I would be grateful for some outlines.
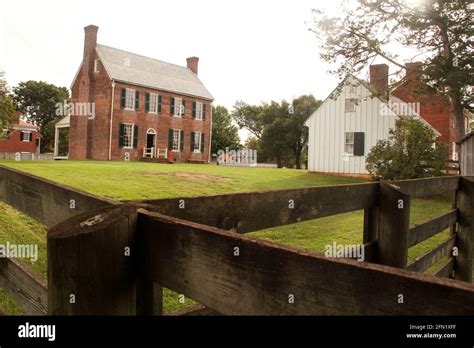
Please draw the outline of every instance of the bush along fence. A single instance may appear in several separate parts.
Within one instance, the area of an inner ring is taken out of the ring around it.
[[[162,315],[162,287],[166,287],[200,303],[199,313],[284,315],[437,314],[474,314],[474,287],[472,283],[474,238],[474,178],[457,176],[392,182],[378,182],[336,186],[143,201],[110,202],[58,185],[56,190],[48,181],[17,172],[14,181],[5,173],[10,170],[3,167],[0,173],[0,198],[20,210],[28,212],[22,199],[12,198],[11,187],[18,193],[28,194],[28,180],[36,180],[37,204],[39,210],[45,204],[60,211],[69,194],[81,200],[94,202],[75,212],[55,219],[45,214],[36,214],[37,218],[51,226],[48,236],[48,314],[57,315]],[[248,232],[364,209],[363,244],[367,262],[330,258],[246,236]],[[431,196],[452,192],[453,202],[451,211],[426,223],[409,228],[410,199]],[[450,238],[409,265],[407,259],[408,248],[448,228],[451,232]],[[421,273],[443,256],[450,257],[436,273],[437,277]],[[49,188],[42,191],[42,184]],[[54,219],[60,222],[52,226]]]

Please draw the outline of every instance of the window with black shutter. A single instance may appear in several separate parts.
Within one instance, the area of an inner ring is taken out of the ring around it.
[[[365,133],[363,132],[354,132],[354,156],[364,156],[365,140]]]

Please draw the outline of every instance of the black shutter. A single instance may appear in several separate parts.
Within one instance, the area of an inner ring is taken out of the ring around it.
[[[192,103],[192,118],[195,119],[196,117],[196,103],[194,100]]]
[[[184,131],[182,130],[180,130],[180,151],[182,152],[184,148]]]
[[[204,148],[205,134],[203,133],[201,133],[201,146],[200,150],[202,154],[204,152]]]
[[[364,156],[365,141],[365,133],[363,132],[355,132],[354,135],[354,156]]]
[[[119,130],[119,147],[123,147],[124,145],[124,124],[120,123]]]
[[[161,111],[162,102],[162,98],[160,94],[158,97],[158,113],[162,112]]]
[[[185,115],[185,101],[186,100],[182,99],[182,109],[183,111],[181,116],[184,117]]]
[[[122,88],[121,91],[120,107],[123,108],[125,108],[126,93],[126,89],[124,88]]]
[[[23,141],[24,137],[23,134],[25,133],[22,131],[20,131],[20,139],[18,140]]]
[[[145,112],[149,112],[150,96],[150,94],[149,93],[145,93]]]
[[[32,142],[33,138],[33,135],[30,131],[29,136],[29,142]]]
[[[175,102],[175,98],[173,97],[171,97],[170,104],[170,113],[172,117],[174,114]]]
[[[203,106],[202,119],[203,120],[205,120],[206,116],[206,105],[204,102],[202,108]]]
[[[139,91],[136,91],[135,94],[135,110],[138,110],[139,108]]]
[[[195,132],[191,132],[191,138],[190,147],[192,153],[194,150],[194,140]]]
[[[169,129],[168,146],[169,151],[172,151],[173,147],[173,129]]]
[[[134,129],[133,142],[133,148],[136,148],[138,143],[138,125],[134,125]]]

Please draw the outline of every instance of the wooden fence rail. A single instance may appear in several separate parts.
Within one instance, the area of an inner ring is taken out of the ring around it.
[[[472,282],[474,243],[474,180],[468,177],[449,177],[311,188],[144,201],[112,202],[0,166],[0,198],[20,210],[51,226],[48,236],[48,313],[76,315],[162,315],[162,287],[167,287],[199,302],[201,313],[250,314],[474,314],[474,286]],[[366,253],[366,262],[344,259],[335,259],[249,237],[247,232],[309,220],[364,209],[363,247]],[[17,281],[10,270],[21,265],[0,262],[0,285],[12,288],[18,283],[17,295],[32,312],[43,313],[46,309],[46,286],[31,279]],[[453,199],[452,210],[427,222],[410,228],[409,224],[411,200],[451,192]],[[407,264],[408,249],[446,229],[452,231],[448,239],[410,264]],[[450,257],[435,273],[436,277],[420,273],[445,256]],[[73,211],[67,204],[71,198],[77,200],[79,208]],[[398,302],[400,294],[405,299],[402,305]]]

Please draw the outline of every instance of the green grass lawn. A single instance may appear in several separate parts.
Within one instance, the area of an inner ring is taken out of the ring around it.
[[[171,165],[139,162],[63,161],[39,162],[22,162],[0,161],[0,163],[24,171],[101,196],[118,200],[165,198],[275,189],[298,188],[364,182],[360,179],[311,173],[301,170],[261,168],[245,168],[210,165],[176,164]],[[353,244],[362,242],[363,211],[359,211],[258,231],[248,235],[311,251],[323,252],[325,245],[335,242]],[[8,206],[0,202],[0,243],[39,243],[40,256],[38,262],[31,265],[34,271],[44,276],[46,272],[46,247],[45,242],[46,228]],[[411,224],[418,224],[450,210],[450,205],[446,199],[439,198],[428,200],[413,200],[411,212]],[[447,231],[409,249],[409,259],[411,260],[429,250],[447,237]],[[185,305],[178,302],[178,294],[166,289],[164,295],[164,311],[169,312],[193,302],[187,299]],[[0,307],[6,314],[17,314],[21,312],[0,291]]]

